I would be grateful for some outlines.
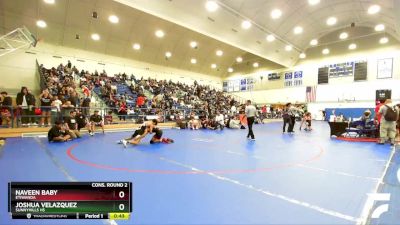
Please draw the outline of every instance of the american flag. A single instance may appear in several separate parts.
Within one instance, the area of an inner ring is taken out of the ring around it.
[[[307,86],[306,89],[306,102],[315,102],[316,100],[316,92],[317,86]]]

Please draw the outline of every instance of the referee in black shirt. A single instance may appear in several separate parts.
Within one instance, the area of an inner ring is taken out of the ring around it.
[[[255,120],[255,117],[257,113],[257,111],[254,105],[252,105],[250,100],[247,100],[245,110],[245,114],[247,118],[248,128],[248,133],[247,138],[252,140],[254,141],[255,139],[254,134],[252,128],[253,124]]]

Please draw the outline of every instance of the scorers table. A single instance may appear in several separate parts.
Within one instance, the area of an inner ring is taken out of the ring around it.
[[[132,208],[132,182],[10,182],[8,185],[8,209],[13,219],[111,219],[115,220],[122,219],[129,219]]]

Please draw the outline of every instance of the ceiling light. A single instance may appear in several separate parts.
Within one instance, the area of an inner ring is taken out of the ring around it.
[[[192,64],[196,64],[197,62],[198,61],[194,58],[192,58],[191,61]]]
[[[348,33],[344,32],[342,32],[339,36],[339,38],[343,40],[344,39],[348,38]]]
[[[290,45],[286,45],[285,48],[286,51],[290,51],[294,48]]]
[[[210,12],[212,12],[216,11],[219,7],[219,5],[214,1],[208,0],[210,1],[207,1],[205,5],[206,9]]]
[[[215,64],[211,64],[211,68],[215,69],[216,67],[217,69],[217,65]]]
[[[91,35],[91,38],[96,41],[100,40],[100,38],[99,34],[95,33]]]
[[[253,67],[255,68],[259,67],[259,63],[258,62],[254,62],[256,63],[253,63]]]
[[[379,5],[371,5],[368,9],[368,14],[375,14],[379,12],[381,8]]]
[[[170,52],[166,52],[165,55],[166,58],[170,58],[172,55],[172,53]]]
[[[197,42],[193,41],[190,42],[190,47],[194,49],[197,48],[198,44],[197,46]]]
[[[267,36],[266,39],[268,42],[271,42],[275,40],[275,36],[271,34]]]
[[[278,9],[273,9],[275,10],[272,10],[270,15],[272,19],[277,19],[281,17],[282,13],[282,11]]]
[[[165,37],[163,36],[165,35],[164,32],[162,30],[157,30],[155,33],[155,35],[159,38]]]
[[[141,49],[141,45],[137,43],[133,44],[133,49],[138,50],[140,50]]]
[[[296,26],[293,31],[295,35],[296,34],[301,34],[303,32],[303,28],[300,26]]]
[[[54,4],[55,2],[55,0],[44,0],[45,3],[50,4]]]
[[[249,29],[252,25],[250,21],[246,20],[244,20],[241,25],[242,28],[245,29]]]
[[[379,24],[375,26],[375,31],[383,31],[385,28],[384,24]]]
[[[234,71],[233,68],[228,68],[228,72],[231,73]]]
[[[314,46],[318,45],[318,40],[317,39],[313,39],[310,41],[310,45]]]
[[[217,50],[216,53],[217,56],[222,56],[223,55],[223,51],[221,50]]]
[[[357,45],[354,43],[353,43],[349,45],[348,48],[349,50],[353,50],[357,48]]]
[[[322,54],[326,55],[330,53],[330,50],[327,48],[326,48],[322,50]]]
[[[302,53],[298,56],[302,59],[306,58],[306,54],[304,53]]]
[[[37,26],[41,28],[43,28],[47,27],[47,26],[46,22],[42,20],[38,20],[36,23]]]
[[[114,15],[110,15],[108,18],[111,23],[118,23],[119,22],[119,18],[118,17]]]
[[[308,0],[308,3],[311,5],[315,5],[321,2],[319,1],[321,0]]]
[[[386,37],[382,37],[379,41],[380,44],[384,44],[388,43],[389,39]]]
[[[235,61],[239,63],[243,61],[242,57],[238,57],[235,59],[237,60]]]
[[[330,26],[334,25],[335,23],[336,25],[337,19],[336,17],[330,17],[326,20],[326,24]]]

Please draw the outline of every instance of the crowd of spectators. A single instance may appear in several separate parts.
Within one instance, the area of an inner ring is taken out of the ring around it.
[[[82,109],[82,107],[89,106],[87,103],[90,99],[90,94],[79,96],[76,90],[76,86],[74,80],[74,76],[78,71],[75,66],[74,68],[69,60],[66,65],[61,64],[56,68],[47,69],[43,65],[39,65],[41,94],[36,96],[26,87],[22,87],[19,93],[16,94],[15,107],[13,107],[11,96],[10,98],[7,92],[2,93],[3,97],[1,103],[2,120],[5,120],[5,125],[9,127],[13,118],[17,118],[16,123],[17,121],[18,126],[48,126],[58,120],[63,120],[64,118],[69,116],[69,112],[76,109]]]
[[[41,94],[36,96],[26,87],[22,87],[16,98],[16,107],[13,111],[22,126],[48,126],[56,121],[61,121],[70,116],[70,111],[80,111],[85,117],[90,117],[90,105],[92,96],[95,92],[109,107],[100,114],[104,117],[104,124],[116,123],[113,114],[117,114],[119,122],[134,118],[138,123],[142,122],[143,118],[137,115],[157,115],[160,121],[168,121],[185,122],[187,128],[191,120],[196,128],[212,128],[230,127],[230,121],[234,128],[240,112],[244,110],[244,105],[236,101],[233,97],[211,87],[200,84],[196,81],[191,85],[170,80],[162,80],[139,78],[124,73],[108,76],[106,71],[89,73],[89,71],[79,70],[69,61],[65,65],[61,64],[56,67],[48,68],[42,65],[39,66],[41,77]],[[1,111],[4,124],[10,125],[12,118],[10,107],[12,100],[3,101]],[[81,93],[76,92],[78,86],[82,89]],[[124,92],[118,91],[120,87],[125,87]],[[260,116],[264,115],[260,108]],[[7,96],[7,92],[1,95]],[[195,120],[199,121],[197,126]]]

